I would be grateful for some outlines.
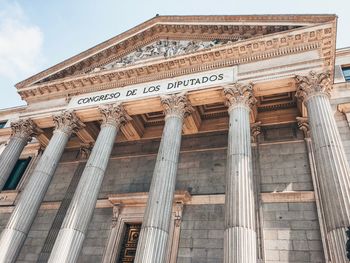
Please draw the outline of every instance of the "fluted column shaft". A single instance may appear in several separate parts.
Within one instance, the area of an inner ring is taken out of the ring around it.
[[[76,262],[79,256],[87,230],[95,208],[99,192],[113,147],[117,133],[121,124],[124,124],[129,117],[127,115],[120,105],[109,105],[101,109],[104,119],[100,132],[86,165],[66,215],[55,243],[48,262],[66,263],[71,262]]]
[[[154,170],[150,189],[145,213],[143,221],[135,259],[135,263],[163,263],[166,255],[170,224],[172,213],[173,200],[175,188],[177,170],[182,133],[183,119],[192,109],[189,105],[185,94],[166,96],[161,98],[165,111],[165,124]]]
[[[20,120],[11,123],[12,135],[9,142],[0,156],[0,190],[2,190],[12,171],[24,148],[34,135],[38,134],[40,131],[33,122],[32,120],[28,119]]]
[[[66,144],[73,130],[76,126],[71,119],[75,119],[71,113],[65,112],[59,116],[55,116],[56,120],[62,122],[55,127],[57,127],[47,147],[30,177],[28,182],[23,191],[18,202],[15,207],[7,224],[0,237],[0,262],[15,262],[16,259],[25,240],[43,199],[57,166],[63,152]],[[70,121],[66,120],[70,117]]]
[[[224,263],[257,263],[257,237],[255,223],[255,210],[254,187],[252,168],[251,137],[250,130],[250,106],[256,101],[252,95],[252,87],[248,85],[235,84],[224,88],[224,93],[228,100],[227,104],[229,107],[229,127],[227,157],[226,180],[225,207],[224,257]]]
[[[307,107],[308,116],[312,141],[313,145],[320,191],[320,198],[324,212],[328,243],[332,262],[342,263],[349,262],[346,258],[346,236],[345,232],[347,227],[350,226],[350,171],[349,166],[330,104],[329,95],[331,87],[329,83],[329,72],[317,74],[311,71],[307,77],[297,76],[298,87],[297,96],[303,100]]]
[[[307,101],[307,108],[312,140],[314,147],[314,152],[316,161],[317,173],[319,177],[320,191],[320,196],[324,212],[327,231],[327,237],[329,245],[331,257],[334,262],[349,262],[345,257],[345,251],[346,237],[345,233],[347,226],[350,226],[350,171],[339,133],[332,111],[329,99],[325,94],[318,96],[314,96]]]

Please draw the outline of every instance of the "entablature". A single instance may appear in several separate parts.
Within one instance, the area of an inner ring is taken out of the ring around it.
[[[251,112],[251,123],[260,122],[262,126],[276,125],[288,123],[294,123],[300,114],[295,96],[295,82],[292,76],[288,78],[276,79],[263,82],[258,82],[253,85],[254,90],[254,94],[257,98],[258,102]],[[183,127],[183,135],[219,131],[224,131],[228,129],[228,114],[222,85],[206,89],[189,91],[188,98],[195,109],[194,113],[185,119]],[[159,96],[154,96],[136,100],[132,100],[123,102],[123,106],[132,119],[131,121],[121,128],[121,132],[117,137],[116,142],[158,138],[161,137],[164,121],[164,115]],[[73,149],[79,148],[83,144],[94,144],[100,129],[101,114],[98,108],[99,104],[88,107],[76,108],[74,110],[79,119],[85,123],[85,128],[80,130],[77,134],[72,136],[67,147]],[[19,118],[30,118],[45,132],[36,138],[44,148],[48,143],[52,135],[54,124],[52,116],[67,108],[67,104],[59,107],[40,109],[36,111],[32,109],[21,113]],[[11,134],[11,128],[0,129],[0,138],[5,139]],[[270,93],[265,93],[267,88]]]

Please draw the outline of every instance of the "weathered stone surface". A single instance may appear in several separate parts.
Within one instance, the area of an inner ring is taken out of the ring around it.
[[[32,262],[37,262],[40,252],[43,246],[48,233],[51,227],[56,214],[57,210],[51,209],[49,210],[39,210],[36,216],[32,226],[25,241],[17,260],[17,261]]]
[[[0,190],[3,188],[11,172],[20,156],[22,151],[29,141],[33,138],[31,137],[37,135],[42,132],[34,123],[31,119],[21,119],[11,123],[12,135],[8,143],[3,151],[0,156]]]
[[[313,145],[316,166],[320,193],[320,199],[324,212],[324,216],[331,261],[336,262],[347,262],[345,250],[346,238],[345,232],[350,223],[350,167],[343,147],[338,129],[333,115],[329,98],[332,87],[329,71],[317,73],[311,71],[307,76],[297,76],[297,97],[301,98],[307,107],[311,137]]]
[[[112,208],[102,208],[100,209],[95,209],[88,229],[86,235],[83,245],[83,248],[81,252],[77,262],[82,263],[90,263],[101,262],[102,260],[103,253],[105,249],[109,235],[111,227],[112,222],[111,218],[112,218]]]
[[[118,130],[130,117],[126,113],[120,105],[108,105],[100,108],[103,116],[103,120],[99,134],[83,172],[65,217],[53,248],[48,262],[76,262],[80,253],[88,226],[93,215],[101,185]]]
[[[197,205],[195,206],[185,206],[183,216],[181,227],[179,250],[177,261],[178,263],[197,262],[214,262],[223,263],[224,220],[224,205]]]
[[[25,240],[38,211],[45,194],[48,188],[52,178],[68,140],[73,131],[77,131],[82,125],[77,117],[71,112],[65,111],[53,118],[56,123],[56,129],[52,138],[36,166],[13,211],[5,229],[2,231],[0,239],[0,262],[14,262],[16,259]]]
[[[161,97],[161,101],[163,105],[165,114],[165,124],[154,170],[142,226],[138,243],[138,247],[135,258],[135,263],[141,263],[164,262],[166,253],[173,202],[181,141],[183,121],[186,116],[193,110],[185,94],[178,94]]]
[[[264,231],[264,239],[265,253],[267,262],[325,262],[322,245],[315,203],[267,203],[263,205]],[[313,214],[312,219],[310,219],[310,214]]]
[[[257,244],[255,202],[254,189],[251,143],[250,122],[250,107],[256,102],[251,85],[242,85],[237,83],[224,88],[224,93],[227,99],[226,103],[229,108],[229,127],[227,156],[226,179],[225,206],[224,263],[255,263],[257,260]]]
[[[226,157],[227,133],[211,133],[198,136],[184,136],[181,149],[187,151],[180,154],[177,178],[176,189],[185,190],[189,187],[193,194],[207,194],[224,193]],[[102,186],[99,198],[103,198],[112,193],[125,193],[131,191],[148,191],[155,162],[156,154],[159,144],[159,140],[150,140],[138,143],[129,142],[115,145],[114,153],[118,158],[110,160]],[[196,241],[197,246],[191,250],[189,246],[197,239],[223,239],[224,225],[224,212],[223,205],[203,205],[199,206],[185,206],[183,221],[181,227],[180,247],[178,262],[223,262],[223,248],[209,248],[198,245],[203,241]],[[282,231],[286,227],[291,228],[293,236],[298,235],[299,231],[305,232],[309,240],[320,241],[318,224],[307,214],[311,213],[312,218],[316,216],[316,212],[310,209],[315,204],[305,203],[275,203],[264,207],[264,225],[269,227],[264,229],[265,240],[271,239],[278,240],[277,235],[283,238],[284,231],[279,233],[275,228],[282,226]],[[111,216],[104,216],[103,222],[97,222],[94,218],[100,213],[101,209],[95,209],[93,218],[89,226],[88,230],[78,262],[98,262],[102,259],[100,248],[94,249],[96,255],[89,254],[89,248],[95,246],[99,247],[104,242],[100,238],[105,238],[111,223]],[[260,145],[260,156],[275,158],[279,155],[286,159],[278,159],[273,162],[277,167],[283,167],[283,161],[295,159],[295,165],[307,165],[300,153],[305,157],[305,147],[303,141],[272,145]],[[45,201],[58,201],[63,197],[70,181],[77,163],[72,162],[59,164],[53,179],[45,196]],[[305,210],[305,220],[300,220],[296,223],[285,223],[275,220],[276,216],[275,212],[294,211]],[[318,251],[310,251],[311,262],[322,262],[323,255]],[[65,152],[62,159],[76,161],[77,152]],[[0,215],[0,226],[4,227],[10,214],[5,214],[6,218]],[[44,241],[46,236],[45,232],[31,231],[29,235],[40,235]],[[151,155],[129,158],[133,155],[136,155],[142,151]],[[32,245],[31,249],[41,252],[41,245]],[[21,262],[25,262],[23,256],[31,251],[21,251]],[[268,250],[271,255],[279,254],[279,250]],[[205,258],[199,255],[203,250],[207,251]],[[211,151],[199,151],[205,147]],[[306,174],[309,168],[304,166]],[[45,222],[50,225],[50,219]],[[95,236],[99,241],[93,241]],[[290,256],[295,252],[289,251]],[[296,182],[290,182],[293,186]],[[297,231],[296,235],[293,231]]]
[[[299,191],[306,191],[313,190],[312,180],[308,160],[305,142],[302,140],[297,142],[292,142],[280,144],[265,144],[259,146],[259,154],[261,174],[261,192],[266,192]]]

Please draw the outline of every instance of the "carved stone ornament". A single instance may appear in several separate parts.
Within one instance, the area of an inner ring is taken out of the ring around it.
[[[179,227],[181,226],[183,211],[184,205],[181,201],[180,203],[176,203],[175,206],[175,217],[174,224],[175,222],[175,227]]]
[[[250,108],[254,106],[255,105],[257,101],[253,93],[253,88],[252,84],[247,84],[235,83],[231,85],[229,85],[224,87],[223,92],[227,100],[226,99],[225,105],[230,109],[239,105],[242,105]]]
[[[120,104],[109,104],[107,105],[103,105],[99,107],[100,111],[102,115],[102,125],[106,125],[107,124],[112,125],[118,128],[121,126],[125,125],[127,122],[131,120],[131,118],[124,109],[122,105]]]
[[[13,137],[17,137],[26,139],[29,141],[31,141],[32,137],[35,136],[36,136],[43,132],[40,128],[38,128],[36,124],[30,119],[20,119],[11,123],[12,135]]]
[[[117,225],[117,221],[118,223],[119,216],[121,212],[121,207],[117,205],[116,205],[114,206],[113,207],[113,211],[112,224],[112,228],[115,228]]]
[[[305,138],[309,138],[310,136],[310,130],[309,125],[308,118],[304,117],[296,117],[298,127],[302,132],[303,130],[304,136]]]
[[[70,136],[72,132],[76,133],[81,129],[85,127],[85,126],[79,119],[73,111],[66,110],[61,113],[62,114],[55,115],[53,116],[53,120],[55,124],[55,130],[54,132],[58,131],[62,131]]]
[[[194,109],[193,108],[188,99],[187,96],[186,92],[183,92],[178,94],[164,95],[160,97],[162,106],[163,106],[166,117],[165,118],[172,116],[178,116],[182,118],[185,118],[192,113]]]
[[[93,143],[88,143],[90,144],[81,144],[80,147],[78,155],[81,160],[87,160],[89,157],[91,153],[93,147]]]
[[[258,122],[251,124],[251,128],[250,126],[251,132],[251,140],[253,143],[257,142],[257,138],[258,136],[261,132],[261,122]]]
[[[232,41],[222,41],[218,40],[210,41],[186,41],[164,40],[160,40],[152,44],[141,48],[117,60],[102,67],[95,68],[91,71],[96,72],[102,70],[106,70],[123,67],[123,66],[135,64],[141,61],[145,61],[154,59],[159,58],[166,58],[190,53],[204,49],[210,48],[214,46],[221,45],[225,43],[229,43]]]
[[[332,89],[332,85],[330,85],[330,73],[329,69],[328,71],[317,73],[311,70],[307,76],[303,76],[297,75],[295,78],[297,86],[296,96],[300,99],[305,102],[311,97],[317,95],[324,94],[330,97],[330,92]]]

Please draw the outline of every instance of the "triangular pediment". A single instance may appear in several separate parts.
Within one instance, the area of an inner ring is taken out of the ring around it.
[[[156,17],[132,29],[77,55],[29,78],[15,85],[19,90],[30,86],[58,80],[77,75],[88,74],[110,69],[127,67],[143,63],[167,59],[186,54],[190,54],[207,50],[217,46],[233,43],[294,30],[335,20],[335,16],[331,15],[264,15],[262,16],[185,16]]]
[[[212,25],[208,24],[192,25],[185,25],[167,24],[162,26],[158,25],[147,33],[143,32],[114,45],[95,54],[39,81],[41,83],[80,74],[95,72],[100,69],[110,69],[112,65],[117,68],[138,64],[144,62],[160,59],[165,59],[181,55],[192,53],[227,43],[232,43],[258,37],[287,31],[302,27],[302,25],[256,25],[252,24],[236,25],[222,25],[218,24]]]

